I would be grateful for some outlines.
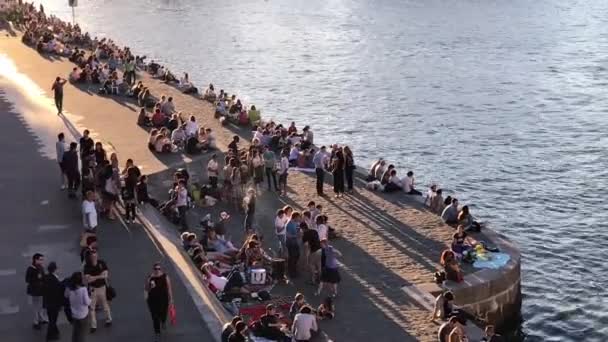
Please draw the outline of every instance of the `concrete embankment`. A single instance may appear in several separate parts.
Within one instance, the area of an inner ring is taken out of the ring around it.
[[[286,198],[279,198],[273,193],[264,192],[260,198],[259,219],[266,229],[270,229],[274,210],[280,205],[289,204],[301,210],[311,198],[323,206],[331,225],[341,231],[343,237],[334,244],[345,255],[341,260],[345,277],[337,304],[339,312],[338,319],[323,325],[329,336],[337,340],[349,339],[356,341],[372,340],[382,335],[385,341],[417,340],[434,341],[437,325],[429,322],[428,293],[424,287],[432,281],[432,275],[439,267],[438,262],[441,251],[448,247],[453,231],[417,201],[407,196],[371,192],[365,189],[361,180],[357,180],[357,192],[339,201],[330,197],[317,198],[313,178],[307,174],[292,172],[289,179],[290,192]],[[202,180],[206,178],[204,163],[207,156],[157,155],[147,149],[147,131],[136,125],[137,108],[131,101],[120,97],[103,97],[96,94],[94,86],[66,87],[64,107],[79,116],[79,125],[90,128],[102,142],[113,145],[122,163],[132,157],[145,173],[154,174],[183,165],[199,173]],[[495,322],[502,322],[519,309],[521,299],[519,282],[520,260],[519,251],[506,240],[500,240],[488,230],[484,238],[493,242],[511,255],[511,261],[504,269],[472,272],[466,275],[465,282],[454,287],[458,303]],[[140,77],[155,95],[173,96],[177,108],[185,114],[194,114],[201,125],[215,130],[219,148],[225,150],[234,133],[245,138],[251,133],[245,129],[231,126],[223,127],[213,117],[214,108],[208,103],[187,95],[142,73]],[[19,63],[18,67],[44,89],[49,89],[52,81],[57,75],[66,76],[74,66],[65,59],[41,56],[35,51],[21,44],[17,38],[1,38],[0,51]],[[421,297],[406,289],[416,288]],[[272,233],[267,233],[268,241],[272,241]],[[301,289],[298,283],[291,293]],[[234,230],[241,224],[235,220]],[[326,192],[331,193],[328,183]]]

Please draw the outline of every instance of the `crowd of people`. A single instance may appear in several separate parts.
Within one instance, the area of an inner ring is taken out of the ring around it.
[[[238,205],[242,203],[246,214],[244,243],[238,248],[226,235],[225,225],[231,216],[223,212],[218,222],[205,227],[200,237],[189,229],[185,215],[193,200],[187,172],[177,172],[169,200],[161,205],[148,195],[146,178],[129,158],[121,171],[116,153],[108,157],[101,142],[94,142],[86,130],[78,143],[73,142],[66,148],[64,133],[58,135],[57,156],[61,171],[62,188],[67,188],[69,197],[74,199],[81,190],[84,231],[82,242],[84,268],[58,286],[48,285],[58,265],[50,263],[45,272],[43,256],[36,254],[28,272],[28,292],[36,309],[35,328],[49,321],[47,338],[53,339],[59,335],[55,323],[58,310],[63,306],[72,321],[75,341],[82,341],[88,322],[91,333],[97,329],[95,305],[102,305],[108,327],[112,321],[108,295],[109,270],[106,263],[96,256],[98,213],[112,220],[117,218],[116,202],[124,204],[126,224],[133,223],[137,203],[148,203],[160,209],[174,212],[182,234],[183,247],[203,274],[209,287],[220,299],[252,295],[256,286],[282,280],[285,263],[288,278],[297,278],[303,270],[312,284],[318,285],[316,296],[328,290],[330,295],[316,311],[306,304],[301,294],[296,295],[290,316],[291,326],[279,324],[275,308],[270,305],[260,322],[264,336],[274,336],[278,339],[308,341],[317,329],[316,318],[333,318],[335,313],[332,298],[337,296],[340,277],[337,259],[342,255],[328,241],[336,236],[320,206],[311,201],[301,213],[286,205],[277,211],[274,225],[278,254],[270,255],[264,251],[255,218],[257,194],[266,177],[267,188],[286,196],[289,169],[315,173],[317,194],[322,197],[326,173],[332,174],[334,192],[337,199],[354,190],[355,161],[350,147],[338,145],[315,147],[312,128],[306,125],[300,132],[293,121],[289,126],[261,120],[260,111],[253,105],[249,109],[234,95],[230,96],[222,89],[218,94],[211,83],[200,97],[215,104],[216,116],[222,121],[253,125],[253,139],[247,148],[240,148],[240,138],[235,135],[226,152],[222,170],[214,153],[207,166],[210,194]],[[184,152],[193,154],[218,148],[212,128],[200,126],[195,116],[186,117],[176,109],[173,98],[163,95],[156,97],[137,77],[136,70],[145,70],[156,78],[175,85],[186,94],[198,94],[199,90],[190,81],[187,72],[178,80],[167,68],[153,61],[146,64],[145,57],[134,56],[128,47],[121,48],[111,40],[92,38],[77,25],[66,23],[29,5],[23,5],[21,16],[24,29],[23,42],[44,53],[68,57],[76,66],[66,80],[58,76],[52,86],[59,115],[63,109],[63,86],[68,80],[73,83],[100,84],[99,93],[131,96],[141,107],[136,123],[150,128],[149,148],[158,153]],[[467,205],[459,208],[457,198],[443,198],[442,190],[433,185],[424,202],[447,224],[456,228],[450,248],[442,253],[440,263],[444,268],[443,279],[461,282],[463,277],[459,264],[478,242],[466,233],[478,231],[480,227],[470,214]],[[155,264],[146,284],[147,299],[156,335],[160,334],[172,302],[171,283],[159,264]],[[395,167],[380,159],[369,168],[367,189],[422,195],[415,185],[414,173],[410,171],[401,179]],[[448,305],[442,305],[432,316],[449,320],[440,327],[439,341],[464,341],[463,316]],[[247,325],[236,316],[224,329],[226,341],[246,340]],[[451,303],[450,294],[441,294],[442,303]],[[44,297],[46,312],[41,308]],[[258,274],[266,274],[261,282]]]

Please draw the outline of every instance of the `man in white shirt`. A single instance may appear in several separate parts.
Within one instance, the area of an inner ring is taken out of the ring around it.
[[[207,165],[207,169],[209,181],[210,184],[213,189],[217,188],[218,180],[218,175],[219,167],[216,154],[213,154]]]
[[[186,218],[186,214],[188,202],[188,192],[186,188],[186,183],[184,180],[180,180],[175,190],[176,192],[176,206],[179,213],[180,227],[181,225],[180,232],[188,231],[188,227]]]
[[[95,192],[90,190],[86,192],[85,199],[82,204],[83,223],[85,230],[95,232],[96,228],[98,224],[97,217],[97,213],[95,203]]]
[[[283,154],[283,155],[280,161],[279,176],[279,186],[281,190],[281,193],[284,197],[287,193],[287,179],[289,166],[289,162],[286,154]]]
[[[185,127],[182,125],[173,131],[171,136],[171,140],[173,144],[178,146],[182,146],[184,145],[186,140],[186,136]]]
[[[186,124],[185,131],[186,129],[186,134],[188,137],[195,136],[198,134],[198,125],[194,116],[191,116],[189,121]]]

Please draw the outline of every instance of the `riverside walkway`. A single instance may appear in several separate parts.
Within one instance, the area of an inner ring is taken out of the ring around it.
[[[453,230],[442,223],[439,217],[429,212],[419,203],[402,195],[371,192],[362,188],[360,179],[356,183],[356,193],[337,199],[329,197],[317,197],[313,177],[297,172],[290,172],[288,196],[280,198],[273,193],[263,193],[258,200],[258,220],[267,232],[271,232],[274,214],[279,205],[289,204],[300,210],[311,199],[323,205],[325,214],[331,219],[330,224],[341,232],[342,238],[332,244],[345,255],[341,258],[343,281],[340,285],[340,297],[336,300],[337,318],[330,322],[321,322],[327,339],[361,341],[380,339],[384,341],[435,340],[437,325],[428,321],[430,313],[421,300],[402,289],[410,286],[432,282],[432,274],[437,270],[440,253],[448,246]],[[101,96],[96,94],[96,87],[80,88],[66,84],[64,102],[68,120],[91,130],[93,139],[111,146],[117,153],[122,166],[127,158],[132,158],[144,173],[152,176],[154,186],[159,190],[164,175],[185,164],[191,170],[199,170],[202,179],[208,154],[192,157],[180,154],[156,155],[147,148],[148,131],[136,124],[138,107],[124,97]],[[2,37],[0,41],[0,51],[17,63],[18,70],[27,75],[48,94],[53,79],[57,76],[67,77],[74,65],[66,59],[42,56],[22,43],[17,37]],[[201,126],[212,128],[215,133],[220,150],[224,150],[234,134],[247,138],[251,132],[231,126],[221,126],[218,120],[213,118],[214,108],[208,103],[192,96],[183,94],[175,88],[153,79],[142,72],[139,77],[155,96],[172,96],[177,109],[185,115],[194,114]],[[310,124],[304,116],[295,120],[300,125]],[[306,286],[295,283],[294,293]],[[236,220],[232,229],[240,229],[240,221]],[[272,233],[267,233],[268,241],[274,241]],[[304,292],[312,302],[311,290]]]

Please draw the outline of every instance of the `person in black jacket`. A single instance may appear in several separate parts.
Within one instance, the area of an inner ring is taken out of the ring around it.
[[[66,175],[68,180],[68,196],[73,199],[76,195],[76,191],[80,185],[80,174],[78,164],[78,155],[76,150],[78,146],[78,144],[74,142],[71,142],[69,151],[64,153],[63,158],[63,162],[65,170]]]
[[[50,262],[47,268],[48,274],[45,275],[44,280],[44,291],[43,293],[44,305],[47,311],[49,323],[47,330],[46,339],[47,341],[58,340],[60,335],[57,326],[57,320],[59,312],[64,304],[65,300],[64,295],[65,288],[62,281],[61,282],[56,274],[57,266],[55,262]]]
[[[43,295],[44,273],[44,256],[39,253],[35,253],[32,258],[32,264],[27,268],[25,280],[27,284],[27,288],[26,291],[33,309],[34,317],[33,325],[34,329],[40,329],[41,324],[45,324],[49,322],[45,311],[43,307]]]

